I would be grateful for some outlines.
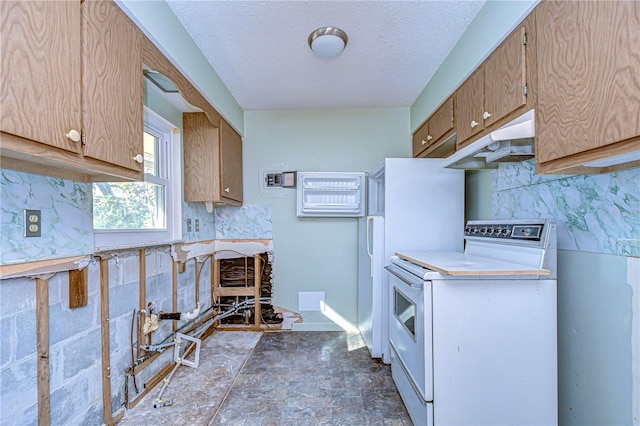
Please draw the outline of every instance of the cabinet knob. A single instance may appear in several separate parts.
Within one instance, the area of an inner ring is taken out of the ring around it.
[[[144,158],[143,155],[139,154],[133,158],[137,163],[142,164],[144,162]]]
[[[66,135],[65,135],[68,139],[76,143],[81,141],[81,135],[79,131],[71,129]]]
[[[426,140],[422,140],[421,143],[422,145],[426,145],[427,143],[427,141]]]
[[[230,188],[228,187],[224,189],[225,194],[226,193],[229,193],[230,192]]]
[[[430,135],[428,135],[426,139],[428,140],[426,141],[430,141],[434,138]]]
[[[478,123],[474,120],[472,120],[470,124],[471,129],[472,128],[476,128],[474,127],[478,126]]]
[[[485,120],[489,118],[490,116],[491,118],[491,114],[486,111],[482,114],[484,115],[482,116]]]

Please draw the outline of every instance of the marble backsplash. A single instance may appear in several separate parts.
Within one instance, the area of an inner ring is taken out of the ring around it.
[[[0,265],[18,263],[64,257],[92,254],[94,249],[92,206],[92,184],[42,176],[0,168]],[[212,214],[207,212],[204,204],[182,202],[182,241],[197,241],[217,239],[272,239],[271,204],[245,205],[241,207],[217,207]],[[40,210],[42,218],[42,236],[35,238],[24,238],[24,209]],[[186,222],[188,218],[192,218],[192,226],[199,219],[199,228],[197,232],[194,225],[188,232]]]
[[[0,246],[0,264],[8,264],[28,261],[89,254],[93,252],[92,187],[91,183],[83,183],[1,169],[0,192],[0,225],[1,229]],[[24,238],[24,209],[41,210],[41,237]]]
[[[251,204],[238,207],[220,207],[215,209],[215,239],[272,239],[272,208],[271,204],[266,204],[252,205]]]
[[[491,172],[492,198],[492,210],[494,219],[550,218],[555,220],[558,226],[558,245],[560,249],[630,256],[640,256],[640,168],[604,174],[584,175],[536,175],[534,160],[521,163],[505,165]]]

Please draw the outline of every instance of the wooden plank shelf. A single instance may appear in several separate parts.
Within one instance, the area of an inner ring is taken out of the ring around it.
[[[245,286],[222,286],[221,280],[220,264],[223,259],[215,259],[212,286],[212,294],[214,299],[214,303],[220,303],[220,297],[253,297],[256,302],[254,306],[254,322],[251,326],[239,327],[243,329],[260,329],[262,324],[261,319],[262,315],[259,300],[261,293],[261,277],[262,273],[261,264],[262,259],[259,252],[253,256],[253,282],[250,286],[249,279],[249,275],[248,256],[240,256],[240,258],[244,257],[245,261],[244,268],[244,276]],[[226,324],[218,324],[217,329],[226,328]]]

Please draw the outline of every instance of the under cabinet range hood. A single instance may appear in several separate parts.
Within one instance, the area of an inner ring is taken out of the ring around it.
[[[443,166],[458,169],[484,169],[497,168],[499,163],[518,162],[534,158],[535,152],[535,137],[534,110],[531,110],[498,129],[459,150],[444,160]]]

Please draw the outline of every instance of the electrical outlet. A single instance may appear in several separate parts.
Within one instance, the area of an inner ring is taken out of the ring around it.
[[[199,219],[195,219],[195,232],[199,232]]]
[[[187,224],[187,232],[191,232],[192,230],[192,221],[189,217],[189,220],[188,218],[186,222]]]
[[[24,237],[41,237],[41,210],[34,210],[24,209]]]

